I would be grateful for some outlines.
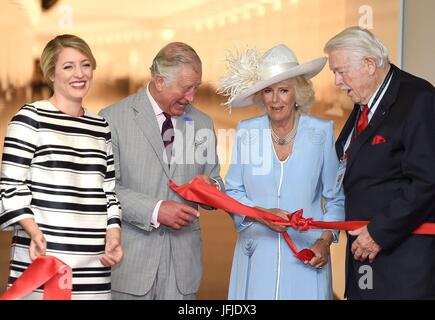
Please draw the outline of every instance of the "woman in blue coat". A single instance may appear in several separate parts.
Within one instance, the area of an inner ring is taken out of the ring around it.
[[[238,107],[255,104],[264,108],[266,114],[239,122],[233,148],[232,159],[226,178],[226,191],[228,195],[245,205],[262,208],[286,219],[286,214],[303,208],[304,217],[320,221],[336,221],[344,219],[344,198],[341,188],[336,187],[339,164],[334,147],[334,137],[333,122],[306,115],[315,97],[310,79],[321,71],[326,62],[326,58],[319,58],[300,65],[292,50],[281,44],[270,49],[261,57],[250,49],[236,57],[228,58],[230,72],[221,83],[220,92],[229,97],[228,105]],[[338,232],[328,230],[317,230],[299,231],[260,219],[253,219],[243,216],[232,214],[236,229],[239,235],[234,254],[230,280],[229,299],[332,299],[331,265],[329,256],[331,243],[337,240]],[[309,248],[315,253],[315,257],[303,263],[295,257],[282,236],[281,232],[287,232],[299,249]]]

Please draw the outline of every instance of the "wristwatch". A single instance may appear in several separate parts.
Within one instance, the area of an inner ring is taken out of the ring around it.
[[[221,191],[221,186],[219,182],[215,179],[211,177],[208,178],[212,181],[212,182],[215,187],[220,191]]]

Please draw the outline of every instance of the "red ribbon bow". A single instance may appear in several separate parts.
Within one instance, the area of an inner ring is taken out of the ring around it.
[[[295,229],[302,231],[306,231],[310,229],[313,224],[313,219],[311,218],[303,218],[303,209],[301,209],[291,214],[290,219],[290,226]]]
[[[280,217],[260,209],[247,206],[242,204],[198,178],[194,178],[191,182],[178,186],[171,180],[169,181],[170,187],[182,197],[187,200],[209,206],[229,212],[250,217],[259,217],[266,220],[288,226],[301,231],[305,231],[311,229],[317,229],[354,230],[362,227],[368,224],[368,221],[336,221],[332,222],[316,221],[311,218],[303,218],[303,210],[301,209],[289,215],[289,221],[285,220]],[[303,262],[310,260],[315,256],[311,249],[298,250],[288,233],[285,231],[282,233],[287,243],[297,258]],[[435,223],[424,223],[415,230],[412,234],[418,234],[435,235]]]
[[[242,214],[249,217],[259,217],[275,223],[291,226],[296,229],[303,231],[313,228],[313,218],[303,218],[303,209],[299,210],[289,215],[289,221],[285,220],[280,217],[260,209],[246,206],[238,202],[224,193],[219,191],[213,186],[206,183],[199,178],[195,178],[189,183],[179,186],[178,186],[171,180],[169,181],[170,187],[182,197],[187,200],[220,209],[237,214]],[[283,236],[290,248],[294,253],[297,258],[304,262],[310,260],[316,255],[309,249],[304,249],[300,251],[298,249],[287,232],[283,231]]]

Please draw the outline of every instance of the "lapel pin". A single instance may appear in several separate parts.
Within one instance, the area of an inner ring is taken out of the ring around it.
[[[186,115],[184,115],[183,118],[184,121],[187,122],[192,122],[193,120],[190,116]]]

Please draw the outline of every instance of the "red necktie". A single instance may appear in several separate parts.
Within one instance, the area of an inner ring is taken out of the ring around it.
[[[368,116],[369,110],[368,105],[364,105],[362,110],[359,115],[356,127],[356,132],[355,132],[352,134],[351,143],[356,139],[358,135],[362,133],[364,131],[368,124]],[[347,159],[347,149],[344,154],[344,159]]]
[[[364,105],[357,122],[357,128],[356,126],[357,135],[361,134],[364,131],[368,124],[368,116],[369,110],[368,105]]]

